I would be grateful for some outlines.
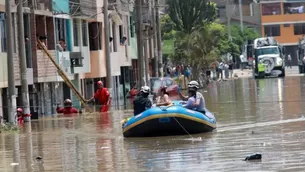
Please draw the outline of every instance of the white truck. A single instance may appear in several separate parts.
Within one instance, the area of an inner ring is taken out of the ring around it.
[[[264,37],[262,38],[258,38],[254,40],[253,49],[254,49],[253,53],[254,61],[253,65],[254,69],[254,77],[257,78],[258,76],[258,63],[256,62],[261,62],[264,64],[265,68],[265,76],[285,77],[285,65],[284,50],[280,44],[272,37]]]

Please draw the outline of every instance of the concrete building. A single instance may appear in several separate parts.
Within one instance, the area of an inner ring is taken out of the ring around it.
[[[297,53],[298,43],[298,39],[300,38],[302,39],[305,32],[305,19],[304,21],[305,13],[304,8],[305,0],[281,0],[279,1],[261,1],[260,6],[262,13],[261,17],[262,27],[262,31],[264,36],[272,36],[276,38],[281,44],[285,46],[286,54],[290,53],[292,58],[292,65],[298,65]]]
[[[27,74],[29,87],[31,114],[48,115],[54,114],[57,104],[62,104],[63,100],[67,98],[72,99],[74,107],[80,108],[80,103],[69,88],[63,81],[59,75],[56,68],[44,53],[37,45],[37,38],[46,38],[43,41],[52,57],[56,59],[57,64],[61,67],[72,81],[76,88],[87,98],[92,96],[96,89],[96,81],[101,79],[105,81],[106,73],[106,63],[104,39],[109,39],[104,36],[103,14],[102,9],[103,5],[103,1],[93,0],[42,0],[40,1],[30,0],[23,3],[24,11],[24,21],[26,42]],[[112,70],[112,74],[114,78],[114,95],[117,105],[124,103],[119,101],[124,95],[125,88],[130,88],[131,62],[133,39],[130,39],[132,35],[131,31],[130,12],[129,5],[119,3],[122,1],[113,1],[109,1],[110,7],[109,11],[110,29],[110,35],[113,39],[110,44],[111,50]],[[0,91],[2,98],[0,101],[0,113],[6,114],[6,108],[1,108],[7,106],[7,89],[8,85],[7,70],[6,38],[5,21],[5,1],[1,0],[0,3],[0,67],[2,71],[0,77]],[[17,99],[17,106],[21,106],[21,96],[18,48],[17,35],[16,5],[14,0],[12,3],[12,10],[15,45],[14,50],[14,61],[16,89],[19,93]],[[127,41],[122,41],[124,36]]]

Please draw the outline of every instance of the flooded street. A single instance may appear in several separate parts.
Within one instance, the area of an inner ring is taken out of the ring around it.
[[[168,137],[146,138],[123,138],[120,120],[130,115],[121,111],[110,114],[83,115],[76,117],[46,117],[37,121],[32,121],[30,125],[26,123],[19,133],[10,132],[0,135],[0,171],[35,171],[39,172],[50,171],[69,171],[73,172],[82,171],[98,172],[107,171],[115,171],[119,172],[126,171],[304,171],[305,167],[305,115],[305,80],[301,77],[288,77],[284,79],[276,78],[262,80],[244,79],[215,83],[209,87],[208,91],[204,93],[208,109],[216,114],[217,122],[217,130],[211,133]],[[263,160],[251,162],[243,161],[247,155],[261,152]],[[40,156],[43,160],[35,160]]]

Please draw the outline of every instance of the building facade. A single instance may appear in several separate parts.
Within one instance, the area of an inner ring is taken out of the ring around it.
[[[285,0],[280,1],[261,1],[260,6],[261,12],[262,32],[264,36],[272,36],[276,38],[281,44],[285,46],[286,55],[291,53],[292,61],[293,66],[298,64],[297,56],[298,40],[300,38],[302,39],[305,32],[305,19],[304,21],[305,15],[304,9],[305,1],[303,0],[297,0],[299,1],[291,0]]]
[[[42,50],[37,45],[37,40],[42,39],[47,49],[56,62],[67,75],[77,89],[87,98],[92,97],[96,89],[96,83],[99,79],[105,81],[106,74],[106,61],[104,40],[110,38],[105,38],[104,30],[103,1],[95,0],[30,0],[23,3],[24,11],[24,28],[26,40],[27,73],[30,96],[31,113],[42,115],[50,115],[56,113],[56,106],[62,104],[63,100],[67,98],[72,99],[74,107],[80,108],[80,103],[69,88],[58,74],[57,69]],[[115,2],[109,1],[110,6],[109,10],[110,30],[110,36],[113,40],[110,42],[113,83],[114,97],[116,105],[125,104],[120,100],[125,96],[124,88],[130,88],[131,59],[133,46],[132,48],[130,21],[130,9],[118,3],[122,1]],[[4,107],[0,111],[6,118],[7,94],[8,81],[7,77],[6,30],[5,31],[6,20],[4,11],[5,7],[4,1],[0,1],[0,67],[2,71],[0,77],[0,92],[2,96],[0,103],[0,107]],[[17,106],[22,106],[21,101],[21,95],[18,48],[18,40],[16,12],[16,6],[15,1],[12,1],[12,9],[14,36],[14,60],[15,78],[17,97]]]

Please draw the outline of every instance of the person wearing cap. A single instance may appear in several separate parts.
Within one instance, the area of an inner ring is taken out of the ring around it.
[[[194,96],[195,101],[193,101],[192,105],[192,109],[196,109],[198,111],[204,111],[205,107],[205,101],[203,95],[198,91],[199,87],[199,83],[196,81],[190,81],[188,84],[188,88],[189,96],[185,96],[181,93],[179,89],[178,90],[180,98],[184,101],[188,101],[192,96]],[[186,106],[190,108],[190,105]],[[196,94],[194,95],[192,94]]]
[[[170,101],[169,95],[166,90],[167,88],[166,86],[162,86],[160,89],[159,94],[160,95],[157,99],[156,107],[157,106],[167,106],[171,104],[171,99]]]
[[[135,116],[142,113],[143,112],[148,109],[152,107],[152,103],[148,97],[150,92],[150,88],[148,86],[145,86],[141,87],[141,91],[140,89],[141,94],[138,95],[135,99],[133,103],[134,103],[134,116]]]
[[[56,108],[56,112],[59,113],[63,113],[64,115],[68,115],[78,113],[78,110],[76,108],[72,107],[72,101],[70,99],[66,99],[64,102],[64,107],[61,108],[59,107]]]
[[[98,81],[97,83],[98,87],[98,89],[95,93],[94,95],[90,100],[89,98],[89,102],[95,100],[93,99],[98,99],[101,106],[100,112],[108,112],[111,101],[110,93],[109,92],[107,88],[105,88],[102,81]]]
[[[18,124],[20,124],[24,122],[24,118],[23,120],[24,116],[23,109],[21,108],[17,108],[17,118]]]

